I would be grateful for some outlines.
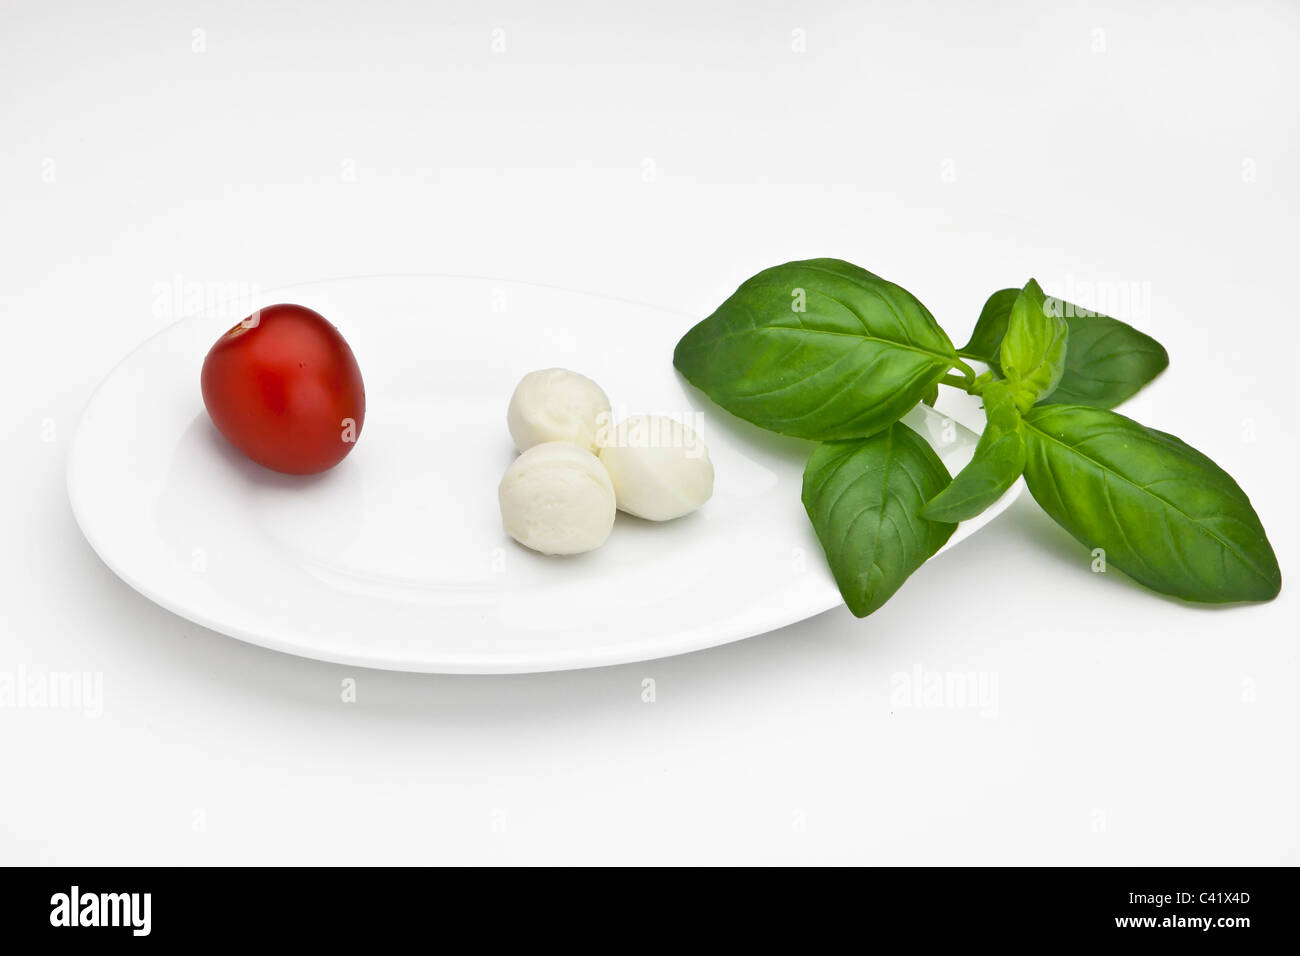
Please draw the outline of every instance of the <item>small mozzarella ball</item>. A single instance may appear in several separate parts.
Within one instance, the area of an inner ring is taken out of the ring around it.
[[[524,452],[509,466],[499,486],[498,495],[504,530],[522,545],[545,554],[558,555],[576,554],[600,547],[608,538],[615,519],[616,496],[608,474],[595,455],[585,449],[566,442],[547,442],[535,445]]]
[[[698,508],[712,496],[714,471],[706,446],[689,427],[669,418],[658,416],[636,416],[621,423],[613,430],[600,454],[600,460],[608,472],[621,510],[645,519],[662,521],[680,517]]]
[[[608,430],[611,413],[610,401],[600,386],[587,377],[567,369],[554,368],[529,372],[518,384],[509,404],[507,422],[510,433],[517,447],[521,452],[543,442],[569,442],[594,453],[598,452],[604,432]]]

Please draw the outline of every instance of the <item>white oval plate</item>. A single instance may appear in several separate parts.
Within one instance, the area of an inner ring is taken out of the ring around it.
[[[510,673],[600,666],[679,654],[755,635],[828,610],[842,603],[800,502],[802,469],[813,444],[767,433],[722,412],[680,378],[671,365],[672,347],[694,318],[621,301],[521,283],[457,277],[373,277],[300,285],[230,311],[182,320],[149,340],[119,364],[90,399],[69,452],[68,488],[75,516],[95,552],[128,584],[178,615],[241,640],[309,658],[384,669],[454,673]],[[515,453],[503,419],[510,394],[525,371],[552,366],[572,367],[601,383],[612,399],[616,419],[637,412],[668,414],[693,425],[709,447],[716,470],[715,495],[698,513],[658,525],[620,514],[608,544],[593,554],[550,559],[517,546],[502,531],[496,498],[497,482]],[[211,343],[252,308],[278,301],[298,302],[326,315],[350,340],[367,387],[367,415],[358,445],[343,463],[320,476],[294,477],[270,472],[243,458],[212,427],[201,401],[198,372]],[[918,408],[905,420],[931,442],[953,471],[968,460],[978,436],[937,411]],[[1019,486],[980,518],[960,526],[947,548],[969,536],[1008,505]]]

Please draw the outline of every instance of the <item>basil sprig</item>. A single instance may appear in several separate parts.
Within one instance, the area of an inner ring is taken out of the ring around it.
[[[959,521],[975,518],[1023,476],[1036,502],[1094,554],[1104,553],[1107,563],[1156,591],[1190,601],[1213,603],[1269,600],[1281,590],[1280,570],[1262,524],[1241,487],[1209,458],[1179,440],[1109,410],[1145,386],[1169,364],[1162,345],[1125,323],[1048,297],[1032,278],[1022,289],[1000,289],[987,299],[968,345],[958,351],[927,309],[906,290],[856,266],[833,258],[783,264],[756,274],[678,342],[673,361],[680,372],[724,409],[771,431],[819,441],[804,471],[803,501],[840,591],[855,616],[874,612],[949,538]],[[953,479],[927,443],[898,420],[918,402],[933,404],[940,382],[981,397],[988,421],[970,462]],[[977,376],[963,359],[982,361],[990,370]]]

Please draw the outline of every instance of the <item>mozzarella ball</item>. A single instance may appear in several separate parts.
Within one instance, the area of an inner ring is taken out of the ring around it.
[[[658,416],[635,416],[614,428],[600,454],[600,460],[607,470],[614,487],[619,509],[639,517],[656,521],[668,520],[682,516],[700,507],[713,494],[714,470],[705,445],[689,427],[669,418]]]
[[[608,474],[595,455],[583,448],[564,442],[546,442],[535,445],[524,452],[509,466],[499,486],[498,494],[503,526],[506,532],[522,545],[545,554],[556,555],[578,554],[600,547],[608,538],[615,519],[616,496]]]
[[[594,453],[598,452],[603,434],[609,428],[611,412],[610,401],[602,389],[591,379],[567,369],[554,368],[529,372],[518,384],[509,404],[507,422],[510,433],[520,452],[544,442],[569,442]]]

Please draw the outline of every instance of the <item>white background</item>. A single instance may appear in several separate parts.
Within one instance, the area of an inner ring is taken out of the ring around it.
[[[675,659],[587,672],[500,678],[446,678],[347,670],[249,647],[170,616],[115,579],[81,539],[64,495],[65,448],[85,399],[117,359],[186,309],[158,289],[178,283],[276,285],[350,274],[440,272],[537,281],[706,314],[749,274],[785,259],[823,255],[851,259],[912,289],[960,341],[989,291],[1036,276],[1050,292],[1134,321],[1169,347],[1172,369],[1123,409],[1202,448],[1237,477],[1263,517],[1287,577],[1300,557],[1294,504],[1297,214],[1300,202],[1300,11],[1288,3],[681,3],[627,5],[503,3],[0,3],[0,316],[3,320],[0,671],[102,671],[104,713],[0,708],[0,863],[459,862],[1300,863],[1296,746],[1300,669],[1293,594],[1261,607],[1203,610],[1150,595],[1116,573],[1090,574],[1088,554],[1024,498],[990,528],[924,569],[879,613],[859,622],[842,609],[763,637]],[[899,707],[898,680],[916,671],[997,681],[992,706]],[[357,703],[339,701],[344,678],[357,680]],[[642,702],[643,679],[656,680],[657,701]]]

